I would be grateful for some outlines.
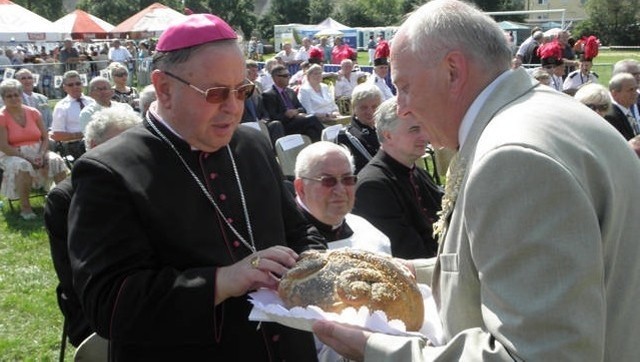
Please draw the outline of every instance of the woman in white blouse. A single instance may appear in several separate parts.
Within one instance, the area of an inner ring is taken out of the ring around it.
[[[303,83],[298,92],[298,98],[307,113],[316,115],[322,122],[335,121],[337,117],[341,117],[337,104],[334,102],[334,98],[326,84],[322,83],[322,76],[323,70],[320,65],[314,64],[306,72],[307,81]]]

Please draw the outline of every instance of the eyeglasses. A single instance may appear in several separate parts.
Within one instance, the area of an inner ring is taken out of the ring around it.
[[[343,186],[354,186],[357,181],[357,175],[349,175],[347,176],[338,177],[332,176],[322,176],[318,178],[302,177],[299,178],[312,181],[320,182],[323,187],[330,188],[336,186],[339,181]]]
[[[292,76],[291,75],[287,73],[285,74],[275,74],[275,76],[284,78],[288,78]]]
[[[608,110],[609,106],[608,104],[587,104],[585,105],[595,111],[601,111],[603,112]]]
[[[73,83],[67,83],[64,85],[70,87],[75,86],[82,86],[82,82],[75,82]]]
[[[5,94],[2,98],[8,99],[9,98],[19,98],[22,96],[18,93],[11,93],[9,94]]]
[[[191,84],[185,80],[165,70],[164,73],[188,86],[198,92],[204,95],[206,102],[213,104],[217,104],[227,100],[231,92],[236,92],[236,97],[239,101],[243,101],[247,98],[250,97],[253,92],[255,85],[246,79],[247,83],[239,87],[234,89],[227,87],[216,87],[210,88],[205,91]]]
[[[24,76],[19,78],[20,80],[24,80],[33,79],[33,77],[31,76]]]

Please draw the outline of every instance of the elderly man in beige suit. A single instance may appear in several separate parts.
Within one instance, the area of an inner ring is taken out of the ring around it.
[[[315,323],[314,330],[321,340],[342,354],[355,360],[378,361],[636,361],[640,339],[640,200],[640,163],[616,130],[590,110],[566,96],[536,84],[523,70],[509,70],[510,53],[501,31],[494,21],[474,8],[456,0],[435,0],[421,7],[400,27],[392,47],[393,78],[398,91],[398,111],[401,116],[423,119],[432,144],[460,150],[450,169],[443,209],[445,216],[437,229],[443,233],[433,269],[428,261],[414,261],[419,282],[431,282],[445,334],[445,345],[435,347],[420,338],[390,336],[326,322]]]

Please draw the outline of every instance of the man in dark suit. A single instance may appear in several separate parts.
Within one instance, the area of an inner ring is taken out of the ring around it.
[[[237,34],[225,21],[211,14],[194,14],[170,26],[158,39],[151,77],[157,96],[156,107],[150,107],[143,124],[92,150],[75,163],[72,178],[75,191],[69,213],[69,249],[75,288],[85,313],[98,334],[109,339],[112,360],[165,360],[316,361],[316,352],[311,334],[272,323],[258,323],[249,320],[250,305],[247,293],[258,288],[276,288],[279,277],[295,264],[299,252],[311,248],[324,248],[324,240],[298,210],[291,194],[284,189],[282,172],[264,135],[239,126],[245,100],[254,86],[247,82],[243,54],[237,43]]]
[[[353,213],[366,219],[390,238],[392,255],[401,258],[424,258],[436,256],[438,242],[434,239],[432,225],[437,219],[437,213],[440,209],[442,192],[426,171],[415,166],[415,162],[424,155],[427,144],[426,133],[417,120],[398,118],[396,99],[392,98],[380,104],[375,114],[376,130],[381,146],[377,153],[360,172],[356,190],[356,199]]]
[[[270,119],[279,120],[283,123],[286,134],[303,134],[309,136],[313,142],[320,140],[322,131],[324,127],[318,118],[314,115],[308,115],[292,89],[288,88],[288,81],[291,75],[285,66],[279,65],[272,69],[271,74],[274,81],[273,87],[262,95],[264,106],[268,113]]]
[[[285,135],[284,128],[280,121],[270,119],[269,114],[263,106],[261,86],[257,80],[259,74],[258,63],[252,60],[246,60],[247,78],[248,79],[256,84],[252,95],[245,100],[244,110],[241,121],[242,123],[249,122],[264,122],[267,126],[272,144],[274,144],[277,139]]]
[[[618,73],[612,77],[609,83],[609,88],[611,96],[613,100],[613,106],[610,113],[605,115],[605,119],[612,125],[628,140],[639,134],[640,130],[638,123],[632,113],[632,108],[635,104],[638,97],[637,89],[638,85],[634,76],[629,73]]]

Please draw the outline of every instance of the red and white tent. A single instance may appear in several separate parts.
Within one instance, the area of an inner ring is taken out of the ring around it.
[[[124,37],[128,35],[131,39],[151,37],[157,37],[172,23],[183,19],[186,15],[159,3],[155,3],[137,13],[116,26],[111,32],[114,37]]]
[[[114,27],[113,25],[95,16],[78,9],[64,16],[53,23],[56,30],[63,34],[64,37],[70,37],[74,39],[91,39],[98,38],[103,39],[109,37],[109,33]]]
[[[0,42],[8,42],[47,41],[58,41],[62,39],[61,34],[54,29],[52,22],[27,9],[8,0],[0,0]]]

